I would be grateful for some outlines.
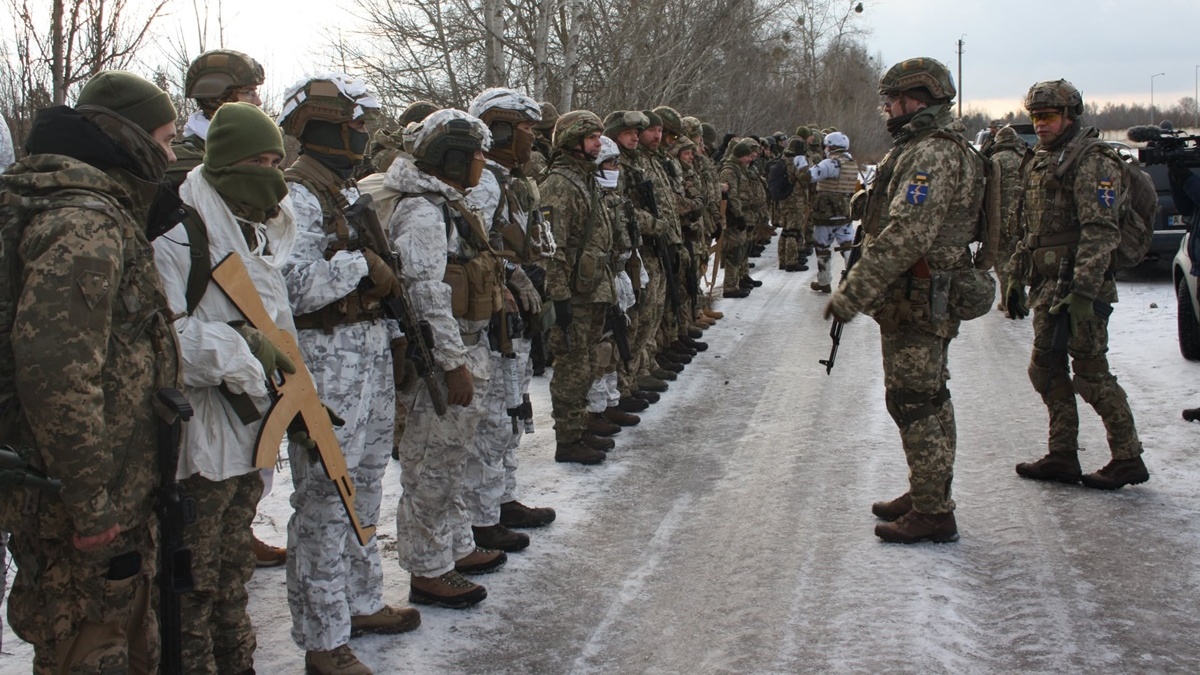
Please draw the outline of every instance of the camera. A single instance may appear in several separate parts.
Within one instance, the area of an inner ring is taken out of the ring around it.
[[[1134,126],[1128,130],[1127,136],[1130,141],[1148,144],[1139,150],[1138,155],[1139,160],[1143,165],[1176,164],[1187,167],[1200,167],[1200,136],[1185,134],[1181,131],[1174,129],[1170,122],[1163,122],[1160,126],[1148,125]]]

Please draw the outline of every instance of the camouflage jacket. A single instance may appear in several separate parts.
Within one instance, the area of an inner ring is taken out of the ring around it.
[[[761,184],[756,175],[752,174],[750,168],[743,165],[731,154],[723,163],[719,175],[719,182],[729,184],[728,202],[726,213],[727,221],[740,220],[744,222],[734,224],[740,229],[752,226],[757,222],[758,212],[763,205]]]
[[[950,272],[971,268],[973,260],[968,245],[973,240],[979,210],[984,196],[984,171],[982,160],[951,138],[952,118],[949,106],[933,106],[920,112],[894,135],[894,147],[882,160],[868,199],[867,212],[863,222],[867,234],[862,255],[840,290],[844,308],[856,312],[868,311],[878,318],[888,305],[897,304],[910,286],[920,287],[911,270],[923,258],[932,272]],[[947,320],[930,328],[945,338],[957,333],[957,321]]]
[[[1001,241],[1013,242],[1020,237],[1017,225],[1015,208],[1021,193],[1021,184],[1020,167],[1027,151],[1024,141],[1018,138],[1012,140],[997,142],[991,156],[1000,166],[1001,194]]]
[[[4,180],[20,194],[82,193],[97,202],[97,208],[69,207],[43,212],[26,223],[20,238],[21,283],[12,336],[17,394],[24,418],[18,437],[32,440],[39,452],[34,462],[62,483],[61,493],[40,492],[37,523],[30,524],[40,536],[66,538],[99,534],[118,524],[126,531],[150,520],[159,479],[154,398],[159,387],[179,387],[178,345],[143,224],[150,204],[140,203],[130,179],[119,168],[106,172],[61,155],[35,155],[15,164]]]
[[[703,227],[702,236],[705,242],[709,241],[717,230],[725,226],[720,211],[720,206],[722,195],[718,173],[718,167],[707,154],[697,154],[694,161],[694,165],[699,181],[699,186],[704,205]]]
[[[551,300],[569,299],[581,302],[615,303],[613,284],[613,230],[617,226],[612,220],[612,210],[602,205],[600,190],[593,173],[595,165],[589,161],[583,161],[561,154],[554,161],[546,178],[539,187],[544,207],[557,244],[556,253],[546,261],[546,291]]]
[[[675,188],[672,177],[668,175],[663,162],[664,153],[650,151],[642,146],[635,153],[637,166],[643,179],[651,181],[661,223],[659,234],[652,235],[643,231],[643,235],[663,237],[667,244],[676,245],[682,243],[681,228],[675,204],[678,192]]]
[[[1093,127],[1081,128],[1067,138],[1061,138],[1049,148],[1036,145],[1034,157],[1026,166],[1025,189],[1019,211],[1022,235],[1040,237],[1078,232],[1078,242],[1070,245],[1074,260],[1070,292],[1108,303],[1115,303],[1118,298],[1113,272],[1113,254],[1120,241],[1116,197],[1122,190],[1122,170],[1115,155],[1104,151],[1099,143],[1078,156],[1059,184],[1053,175],[1060,162],[1080,144],[1086,144],[1099,135]],[[1018,278],[1023,278],[1031,286],[1030,306],[1036,308],[1051,305],[1058,279],[1043,276],[1030,266],[1019,261],[1028,259],[1031,248],[1028,239],[1019,243],[1014,258]]]

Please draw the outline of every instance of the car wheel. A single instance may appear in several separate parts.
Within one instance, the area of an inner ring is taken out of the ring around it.
[[[1177,283],[1177,321],[1179,345],[1182,356],[1186,359],[1192,361],[1200,361],[1200,327],[1193,306],[1186,279],[1181,277]]]

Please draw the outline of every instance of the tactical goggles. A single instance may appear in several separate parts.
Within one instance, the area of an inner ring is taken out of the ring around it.
[[[1054,123],[1061,119],[1062,113],[1056,110],[1052,110],[1046,111],[1031,112],[1029,115],[1032,122],[1036,124],[1043,122],[1050,124]]]
[[[640,129],[644,129],[650,127],[650,120],[642,111],[627,111],[623,113],[621,120],[624,127],[635,127]]]

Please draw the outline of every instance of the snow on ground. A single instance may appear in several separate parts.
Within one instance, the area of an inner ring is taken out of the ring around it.
[[[1151,482],[1114,493],[1022,481],[1011,467],[1044,453],[1046,412],[1025,377],[1031,336],[1030,321],[1011,322],[996,312],[966,325],[951,349],[951,388],[958,419],[959,450],[955,486],[961,542],[945,545],[889,546],[874,538],[870,502],[893,497],[906,490],[904,461],[893,422],[884,410],[877,328],[865,317],[848,323],[832,376],[816,362],[829,353],[828,325],[819,316],[827,297],[807,288],[813,273],[778,272],[772,245],[752,272],[766,283],[747,299],[717,301],[726,317],[703,338],[710,344],[636,428],[624,430],[605,465],[590,468],[554,463],[547,377],[534,380],[536,432],[522,445],[522,502],[557,508],[559,518],[497,573],[476,578],[489,588],[489,599],[467,611],[422,608],[423,626],[412,634],[356,638],[352,648],[378,673],[554,673],[1199,672],[1198,590],[1200,463],[1193,448],[1200,428],[1180,420],[1179,409],[1200,405],[1200,366],[1181,359],[1175,337],[1175,298],[1165,275],[1119,282],[1121,299],[1112,318],[1111,363],[1130,397],[1147,453]],[[304,658],[290,638],[283,568],[256,571],[250,610],[258,630],[258,672],[300,673]],[[394,517],[399,489],[397,464],[387,473],[379,534],[385,553],[386,599],[405,604],[408,579],[394,558]],[[289,511],[286,466],[254,525],[261,538],[282,545]],[[1108,461],[1103,426],[1083,405],[1081,436],[1085,471]],[[27,673],[31,650],[6,630],[0,673]]]

